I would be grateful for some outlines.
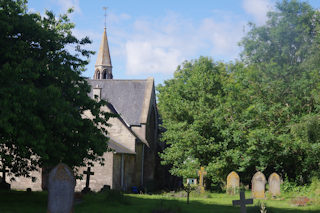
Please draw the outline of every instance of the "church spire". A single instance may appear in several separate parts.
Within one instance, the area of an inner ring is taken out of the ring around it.
[[[108,42],[106,30],[106,26],[105,26],[98,54],[95,66],[95,70],[94,79],[113,79],[112,71],[112,67],[110,55]]]

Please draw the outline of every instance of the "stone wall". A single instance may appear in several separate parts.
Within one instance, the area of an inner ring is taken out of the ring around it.
[[[135,164],[134,171],[135,169],[134,176],[134,180],[133,185],[136,186],[140,186],[141,184],[142,162],[142,151],[143,143],[139,142],[137,142],[136,145],[136,149]]]
[[[150,182],[154,181],[155,167],[156,161],[155,161],[157,153],[156,154],[158,140],[157,142],[157,119],[156,115],[155,106],[152,105],[152,106],[148,120],[148,123],[146,131],[146,138],[149,144],[149,147],[145,147],[145,151],[144,156],[145,154],[144,172],[144,176],[145,184],[149,184],[147,183]]]
[[[18,190],[26,190],[27,188],[31,188],[33,192],[34,191],[42,191],[41,184],[41,169],[38,170],[40,171],[35,171],[31,172],[31,176],[35,178],[17,177],[15,177],[15,181],[9,182],[10,177],[6,177],[6,182],[11,184],[11,189]]]
[[[113,157],[113,180],[112,189],[116,189],[120,190],[121,188],[121,154],[114,154]]]
[[[97,192],[101,190],[102,189],[104,185],[109,185],[112,189],[113,187],[112,177],[113,173],[113,155],[115,155],[111,152],[106,152],[103,156],[105,159],[104,166],[102,166],[98,163],[96,162],[94,163],[94,167],[91,167],[91,172],[94,172],[94,175],[91,175],[90,178],[89,186],[92,191],[96,191]],[[81,191],[86,185],[86,174],[82,173],[87,170],[87,167],[82,167],[80,168],[79,169],[79,174],[83,174],[83,176],[82,180],[77,179],[76,184],[75,192],[76,191]]]

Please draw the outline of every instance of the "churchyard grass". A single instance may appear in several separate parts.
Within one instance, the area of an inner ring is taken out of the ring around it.
[[[211,212],[224,213],[236,213],[240,212],[240,208],[231,206],[232,200],[238,200],[240,195],[228,195],[224,193],[210,193],[206,192],[203,196],[195,193],[191,193],[190,200],[190,205],[186,204],[185,192],[171,193],[164,193],[156,195],[143,195],[127,194],[121,195],[120,193],[112,192],[110,193],[94,193],[83,196],[81,203],[75,205],[75,213],[101,213],[105,212],[114,213],[153,213],[157,212],[166,213],[191,213],[195,212],[200,213],[207,213]],[[47,192],[32,192],[30,193],[18,191],[4,192],[3,190],[0,194],[0,213],[41,213],[45,212],[47,205]],[[310,205],[302,207],[293,206],[290,201],[290,194],[285,194],[279,199],[273,200],[270,198],[266,200],[254,200],[254,204],[248,207],[247,213],[259,213],[259,202],[265,202],[268,213],[320,213],[320,203]],[[251,197],[251,192],[246,192],[246,198]]]

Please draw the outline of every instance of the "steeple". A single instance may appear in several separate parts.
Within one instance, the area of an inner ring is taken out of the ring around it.
[[[95,66],[95,70],[94,79],[113,79],[112,71],[112,67],[109,49],[107,35],[106,31],[106,27],[105,26],[98,54]]]

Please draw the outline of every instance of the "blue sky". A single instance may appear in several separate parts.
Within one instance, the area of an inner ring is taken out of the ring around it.
[[[70,7],[74,7],[75,11],[71,16],[71,21],[77,24],[73,32],[79,39],[87,35],[93,42],[87,49],[98,51],[104,27],[104,6],[108,7],[107,14],[107,31],[113,67],[113,75],[115,79],[143,79],[154,76],[156,84],[163,83],[163,81],[172,77],[176,67],[184,61],[198,58],[200,55],[212,57],[216,61],[229,61],[237,59],[241,50],[237,45],[247,30],[246,24],[250,21],[260,25],[264,24],[266,20],[266,12],[274,8],[275,0],[156,0],[152,1],[148,0],[29,0],[28,6],[30,11],[44,13],[45,9],[51,10],[57,15],[63,13]],[[91,59],[86,71],[82,74],[92,79],[97,52]],[[320,8],[320,0],[309,0],[308,2],[315,8]]]

